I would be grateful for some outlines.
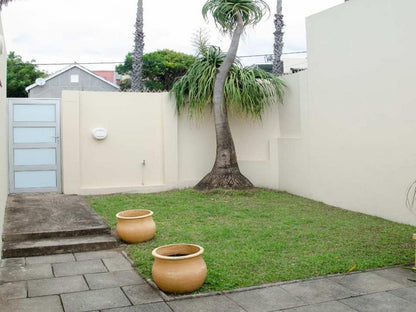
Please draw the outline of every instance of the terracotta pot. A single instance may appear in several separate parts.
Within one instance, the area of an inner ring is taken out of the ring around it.
[[[153,212],[149,210],[135,209],[137,210],[128,210],[117,213],[116,218],[117,216],[118,221],[116,229],[117,234],[119,238],[126,242],[131,243],[138,243],[150,240],[155,236],[156,226],[152,218]]]
[[[207,274],[207,269],[206,264],[202,257],[204,250],[201,246],[189,244],[174,244],[160,247],[153,250],[152,254],[155,259],[152,270],[152,276],[154,281],[161,290],[170,293],[186,293],[191,292],[200,288],[204,282]]]

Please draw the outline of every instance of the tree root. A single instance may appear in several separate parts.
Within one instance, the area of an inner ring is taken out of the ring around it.
[[[226,189],[244,190],[253,188],[253,184],[243,175],[241,174],[239,170],[234,170],[226,172],[219,172],[214,169],[204,177],[194,188],[198,190]]]

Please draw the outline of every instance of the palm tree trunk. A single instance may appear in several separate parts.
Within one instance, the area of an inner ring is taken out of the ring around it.
[[[253,188],[252,183],[244,176],[240,172],[237,161],[237,157],[234,144],[231,133],[228,120],[227,108],[225,104],[224,93],[224,89],[225,81],[234,62],[237,52],[241,35],[244,29],[244,25],[240,14],[237,13],[238,22],[233,34],[229,50],[225,59],[217,71],[214,89],[213,100],[215,124],[216,136],[216,159],[212,170],[194,187],[201,190],[206,189],[222,188],[241,189]]]
[[[143,0],[138,0],[137,7],[137,11],[135,29],[135,45],[133,59],[132,82],[131,90],[134,92],[140,92],[142,89],[142,69],[143,65],[142,61],[144,46],[143,20]]]
[[[283,63],[281,59],[283,47],[283,27],[284,25],[282,11],[282,0],[277,0],[277,11],[275,17],[274,23],[275,27],[274,38],[275,38],[274,43],[274,55],[273,66],[272,71],[274,75],[278,76],[283,74],[284,70]]]

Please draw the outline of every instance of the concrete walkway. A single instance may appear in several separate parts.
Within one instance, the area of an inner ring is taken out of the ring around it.
[[[339,275],[302,281],[288,282],[217,294],[175,297],[169,297],[152,287],[134,271],[129,260],[118,250],[99,251],[21,258],[1,259],[0,276],[0,311],[9,312],[87,311],[188,312],[208,311],[217,312],[227,311],[258,312],[275,311],[318,312],[385,311],[416,312],[416,273],[397,267],[343,275]]]

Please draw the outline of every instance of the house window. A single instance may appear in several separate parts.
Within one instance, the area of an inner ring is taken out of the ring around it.
[[[79,75],[75,74],[77,75],[71,75],[70,79],[71,83],[79,83]]]

